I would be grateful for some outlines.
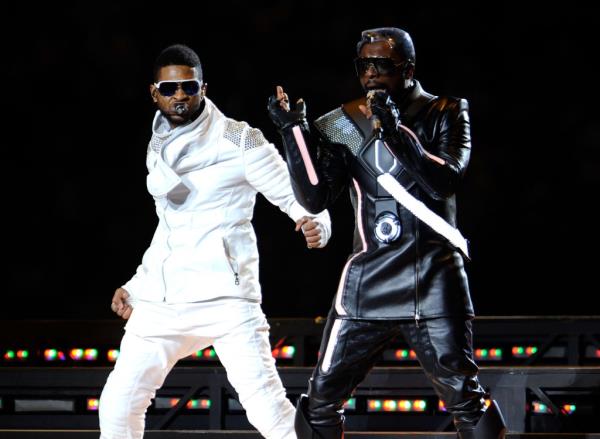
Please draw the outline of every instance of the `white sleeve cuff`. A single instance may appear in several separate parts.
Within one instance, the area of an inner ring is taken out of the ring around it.
[[[331,236],[331,222],[329,214],[326,209],[315,216],[311,215],[316,223],[320,233],[321,238],[319,242],[319,248],[322,248],[326,246]]]

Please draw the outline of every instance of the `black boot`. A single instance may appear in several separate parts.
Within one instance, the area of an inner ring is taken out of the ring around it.
[[[312,425],[307,417],[308,395],[300,395],[296,409],[295,424],[295,428],[298,439],[339,439],[343,438],[343,424],[328,426]]]
[[[461,429],[458,433],[458,437],[461,439],[505,439],[506,425],[499,407],[496,401],[492,400],[490,405],[473,429]]]

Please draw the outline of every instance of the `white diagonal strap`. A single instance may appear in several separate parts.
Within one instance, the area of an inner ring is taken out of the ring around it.
[[[378,183],[386,190],[401,204],[419,219],[429,226],[435,231],[444,237],[454,246],[460,250],[467,259],[469,259],[468,245],[466,240],[462,235],[459,230],[451,225],[441,217],[430,209],[422,202],[413,196],[389,173],[383,173],[377,177]]]

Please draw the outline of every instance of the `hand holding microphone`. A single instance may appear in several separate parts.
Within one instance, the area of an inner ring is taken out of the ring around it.
[[[370,120],[373,130],[379,138],[385,134],[389,135],[393,133],[401,123],[399,110],[389,94],[384,89],[374,89],[367,92],[366,106],[360,105],[359,107],[365,116]]]
[[[378,114],[373,111],[373,103],[378,93],[383,94],[385,93],[385,90],[379,89],[370,90],[367,94],[367,98],[366,102],[368,111],[370,115],[368,117],[371,123],[372,129],[376,133],[377,137],[382,137],[382,123],[380,118]]]

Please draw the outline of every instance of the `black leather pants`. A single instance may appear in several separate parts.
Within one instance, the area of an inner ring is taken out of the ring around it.
[[[447,409],[453,416],[457,431],[471,429],[484,412],[484,391],[480,385],[477,376],[478,369],[472,358],[472,321],[461,318],[439,318],[420,321],[418,327],[414,321],[372,321],[340,319],[331,313],[324,331],[318,363],[309,382],[308,399],[305,416],[307,421],[315,428],[330,428],[340,431],[343,423],[342,406],[370,370],[393,338],[401,334],[409,345],[416,353],[426,375],[430,380],[437,394],[445,403]]]

